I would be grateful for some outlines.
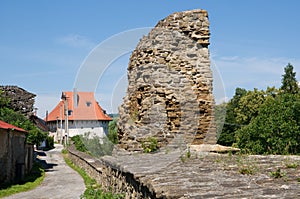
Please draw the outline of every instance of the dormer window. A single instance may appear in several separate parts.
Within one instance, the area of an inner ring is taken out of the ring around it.
[[[92,103],[88,101],[86,103],[87,107],[90,107]]]

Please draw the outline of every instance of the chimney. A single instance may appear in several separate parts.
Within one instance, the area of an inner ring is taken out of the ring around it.
[[[74,88],[73,91],[73,102],[74,108],[77,108],[78,106],[78,95],[77,88]]]
[[[48,122],[48,111],[46,111],[46,122]]]

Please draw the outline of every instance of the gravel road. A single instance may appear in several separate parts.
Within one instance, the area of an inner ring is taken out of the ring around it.
[[[55,149],[48,151],[44,152],[40,152],[38,158],[42,160],[46,161],[47,165],[46,174],[45,178],[41,185],[34,189],[27,192],[18,193],[11,196],[4,198],[7,199],[73,199],[80,198],[80,195],[84,192],[85,188],[84,182],[80,175],[66,164],[62,156],[61,151],[63,147],[62,145],[55,145]]]

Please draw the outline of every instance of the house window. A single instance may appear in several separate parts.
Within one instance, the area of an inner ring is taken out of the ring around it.
[[[92,103],[88,101],[86,103],[87,107],[90,107]]]

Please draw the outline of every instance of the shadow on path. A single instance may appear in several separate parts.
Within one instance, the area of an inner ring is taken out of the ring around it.
[[[47,172],[53,172],[54,170],[53,168],[56,166],[58,166],[58,164],[49,162],[50,161],[46,162],[48,161],[41,158],[37,157],[37,159],[36,159],[42,166],[46,173]],[[45,152],[41,151],[37,151],[37,155],[44,158],[45,157],[47,157],[47,154]]]
[[[64,160],[61,151],[64,146],[56,144],[54,149],[47,151],[42,151],[40,150],[36,151],[37,156],[36,160],[41,164],[44,169],[46,173],[44,181],[36,188],[32,190],[25,192],[18,193],[7,197],[6,199],[41,199],[69,199],[80,198],[80,196],[85,190],[85,185],[83,180],[81,176],[67,165]]]
[[[46,153],[42,151],[36,151],[37,155],[40,156],[46,156]]]
[[[53,168],[59,164],[48,163],[44,160],[42,160],[38,159],[38,161],[42,166],[45,171],[46,172],[50,172],[54,171]]]

